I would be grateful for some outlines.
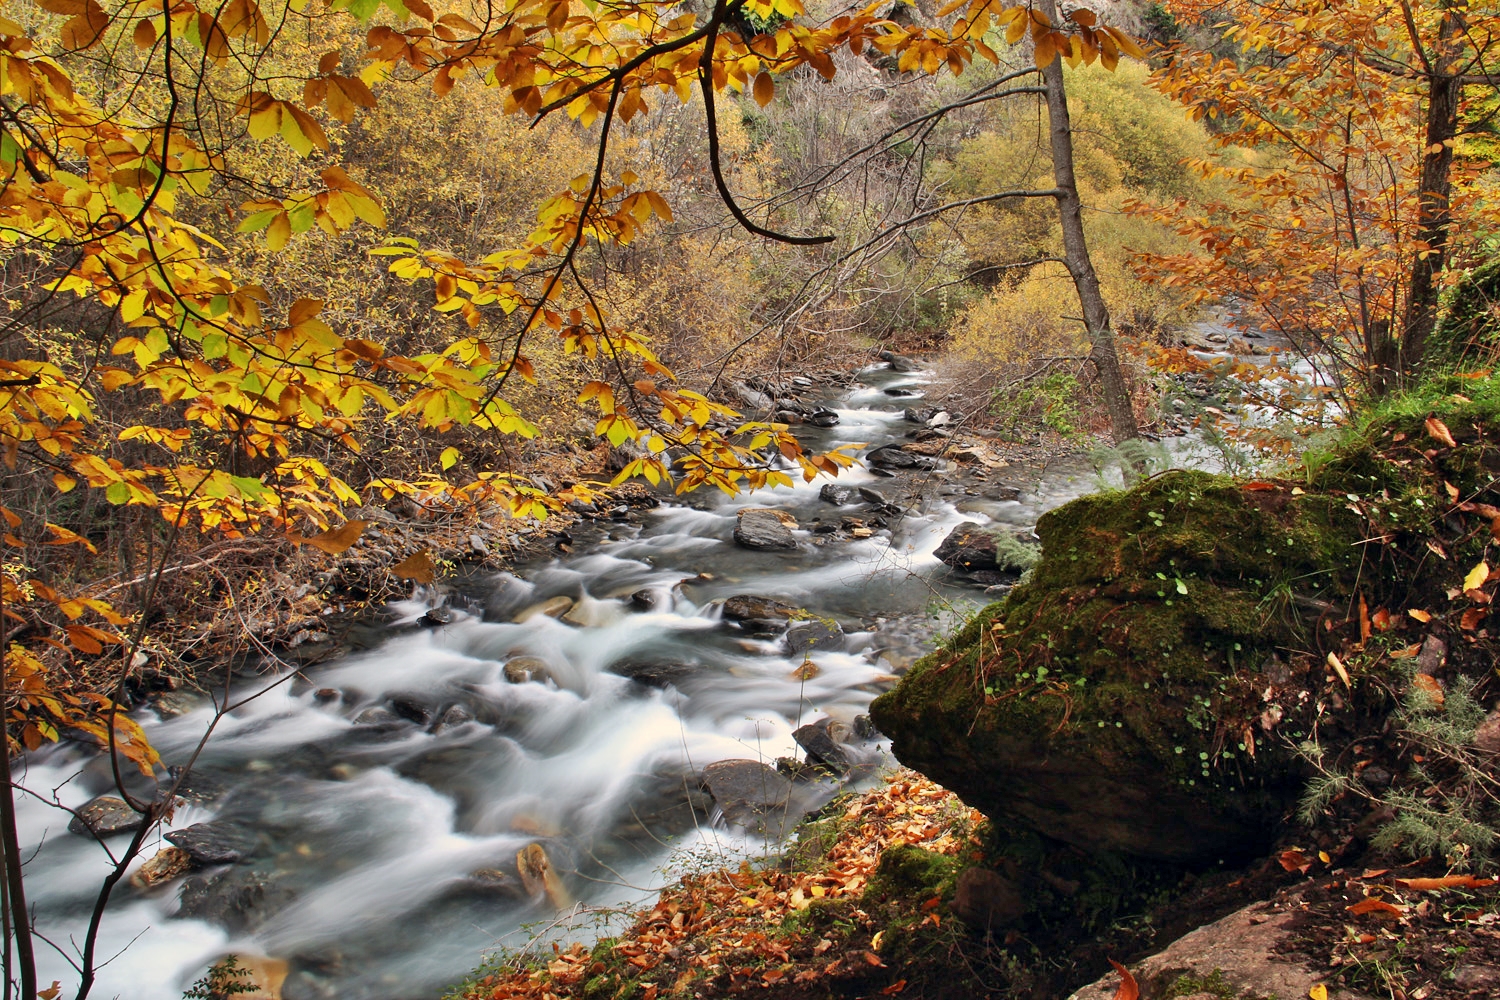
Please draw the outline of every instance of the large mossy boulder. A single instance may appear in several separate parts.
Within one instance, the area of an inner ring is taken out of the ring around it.
[[[1500,356],[1500,258],[1496,258],[1468,273],[1448,295],[1444,314],[1427,343],[1422,365],[1429,371],[1457,370],[1493,365]]]
[[[1004,829],[1026,829],[1082,849],[1192,866],[1249,855],[1263,846],[1306,780],[1306,765],[1294,747],[1314,734],[1351,733],[1388,708],[1405,664],[1379,655],[1346,682],[1326,654],[1411,641],[1405,608],[1443,596],[1483,552],[1489,528],[1453,512],[1452,492],[1494,505],[1500,452],[1487,443],[1500,429],[1482,407],[1466,401],[1449,417],[1453,446],[1434,438],[1423,415],[1408,414],[1368,428],[1290,480],[1241,482],[1201,473],[1172,471],[1127,490],[1085,497],[1046,514],[1037,525],[1043,552],[1028,582],[985,610],[872,705],[871,715],[901,761],[949,787]],[[1369,613],[1376,615],[1393,632],[1371,637]]]

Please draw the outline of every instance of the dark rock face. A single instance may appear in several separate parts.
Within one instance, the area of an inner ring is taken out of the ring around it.
[[[762,510],[747,510],[740,512],[733,535],[736,543],[747,548],[759,550],[779,550],[796,549],[797,543],[790,526],[773,512]]]
[[[839,422],[839,416],[836,412],[829,410],[818,410],[807,416],[805,422],[810,425],[825,428],[836,426]]]
[[[102,795],[90,801],[79,809],[68,825],[69,832],[83,836],[108,837],[133,831],[139,824],[142,817],[117,796]]]
[[[1027,912],[1026,900],[1019,886],[1000,872],[978,867],[970,867],[961,872],[957,878],[952,905],[954,912],[974,930],[991,931],[1021,923]]]
[[[195,864],[202,865],[230,864],[238,862],[251,855],[256,847],[256,838],[253,833],[236,826],[215,821],[208,823],[195,824],[184,829],[167,833],[164,839],[187,852]]]
[[[900,445],[888,444],[871,450],[865,453],[864,460],[866,464],[879,468],[892,469],[933,470],[943,463],[941,459],[903,449]]]
[[[454,620],[455,616],[451,609],[447,607],[436,607],[427,610],[416,622],[419,627],[430,628],[440,627],[449,624]]]
[[[810,652],[842,651],[845,647],[846,639],[843,630],[836,622],[820,619],[813,619],[792,624],[787,630],[786,641],[790,652],[795,655]]]
[[[735,595],[725,600],[722,611],[722,618],[731,621],[789,619],[802,612],[800,608],[771,598],[752,595]]]
[[[720,808],[729,823],[750,829],[783,825],[790,811],[793,794],[793,782],[767,765],[752,760],[727,760],[709,764],[702,771],[700,781]]]
[[[930,406],[921,406],[923,407],[907,408],[904,412],[903,417],[908,422],[920,424],[925,424],[939,412],[936,407]]]
[[[662,688],[677,684],[695,672],[697,668],[691,664],[671,661],[640,659],[626,659],[610,665],[608,669],[613,673],[629,678],[647,687]]]

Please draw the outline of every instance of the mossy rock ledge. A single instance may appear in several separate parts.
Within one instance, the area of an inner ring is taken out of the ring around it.
[[[1030,580],[980,614],[872,705],[872,716],[901,762],[946,785],[1004,829],[1029,830],[1085,850],[1191,866],[1245,858],[1264,847],[1307,777],[1294,745],[1309,735],[1353,734],[1388,710],[1402,683],[1398,661],[1378,657],[1348,685],[1336,678],[1326,654],[1361,639],[1360,599],[1395,612],[1444,592],[1481,555],[1489,531],[1443,530],[1454,516],[1444,498],[1449,486],[1478,497],[1490,496],[1500,462],[1493,415],[1462,406],[1448,417],[1458,444],[1452,448],[1432,441],[1419,414],[1368,427],[1296,480],[1241,482],[1200,472],[1170,472],[1129,489],[1086,497],[1047,513],[1036,526],[1044,548]],[[1426,542],[1446,536],[1448,559],[1423,558]]]

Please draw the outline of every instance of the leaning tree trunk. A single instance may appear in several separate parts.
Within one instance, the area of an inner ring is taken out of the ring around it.
[[[1041,71],[1045,83],[1050,125],[1051,150],[1066,262],[1079,297],[1091,347],[1091,358],[1100,378],[1110,416],[1113,437],[1116,443],[1139,437],[1128,390],[1120,364],[1110,318],[1088,250],[1082,220],[1082,207],[1076,182],[1070,120],[1064,83],[1062,60],[1056,57]],[[1040,9],[1054,24],[1059,20],[1055,0],[1041,0]]]
[[[1418,207],[1418,237],[1425,245],[1428,253],[1415,257],[1409,279],[1396,371],[1378,373],[1385,388],[1395,388],[1407,383],[1420,367],[1428,340],[1436,326],[1440,293],[1439,276],[1447,264],[1451,223],[1453,140],[1457,133],[1462,82],[1458,69],[1462,24],[1459,13],[1450,9],[1442,16],[1437,43],[1427,63],[1427,118]]]

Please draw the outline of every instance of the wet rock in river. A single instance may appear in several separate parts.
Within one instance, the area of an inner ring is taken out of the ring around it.
[[[1001,573],[1015,575],[1023,572],[1037,561],[1037,549],[1009,535],[986,528],[974,522],[964,522],[953,529],[935,551],[936,557],[947,565],[976,575]],[[981,582],[1003,582],[986,576]]]
[[[459,727],[474,720],[474,715],[465,705],[455,704],[450,706],[445,710],[432,730],[433,734],[439,734]]]
[[[904,419],[908,422],[920,424],[924,424],[939,412],[937,408],[932,406],[924,406],[920,407],[907,408],[903,414]]]
[[[223,927],[232,934],[240,934],[254,930],[296,897],[286,880],[272,873],[250,869],[234,868],[211,877],[197,876],[187,879],[182,886],[177,916],[207,921]]]
[[[69,831],[80,836],[108,837],[132,831],[139,825],[142,816],[117,796],[102,795],[90,801],[79,809],[68,825]]]
[[[766,597],[751,595],[735,595],[725,600],[722,610],[722,617],[729,621],[762,620],[781,619],[785,621],[801,613],[801,608]]]
[[[783,550],[797,548],[797,542],[791,531],[797,524],[795,518],[783,512],[760,508],[740,510],[733,535],[735,542],[744,547],[759,550]]]
[[[853,492],[850,488],[833,483],[826,483],[820,488],[819,499],[825,502],[838,506],[848,502]]]
[[[821,765],[835,772],[842,772],[850,766],[851,760],[838,737],[847,734],[849,728],[828,718],[801,726],[793,732],[793,738],[806,753],[809,762]]]
[[[559,617],[572,609],[575,603],[574,599],[565,595],[556,595],[535,603],[527,607],[515,615],[512,620],[516,623],[524,623],[540,615]]]
[[[725,760],[706,765],[701,774],[700,782],[713,798],[730,824],[751,829],[763,827],[768,816],[779,820],[785,816],[792,797],[793,783],[773,768],[753,760]]]
[[[880,360],[885,361],[892,370],[903,373],[909,373],[921,370],[921,364],[915,360],[888,350],[882,350],[879,355]]]
[[[131,883],[138,888],[146,889],[172,880],[186,873],[192,866],[192,859],[186,850],[179,847],[168,847],[160,850],[131,875]]]
[[[879,506],[885,506],[889,505],[889,501],[887,497],[879,491],[869,487],[860,486],[857,490],[860,497],[867,502]]]
[[[354,718],[353,724],[360,726],[386,726],[397,725],[402,721],[400,716],[391,710],[382,706],[376,706],[363,711]]]
[[[543,683],[554,680],[550,666],[542,659],[532,656],[519,656],[508,660],[503,667],[503,673],[506,680],[516,685],[533,681]]]
[[[390,700],[390,709],[400,718],[425,726],[432,718],[432,708],[413,695],[395,695]]]
[[[554,907],[561,909],[571,905],[572,899],[546,850],[541,844],[532,843],[517,854],[518,873],[528,893],[534,897],[545,896]]]
[[[635,591],[629,595],[630,606],[636,611],[648,612],[667,605],[668,601],[665,594],[660,591],[648,588],[644,588]]]
[[[184,829],[170,832],[164,836],[167,841],[186,851],[194,863],[200,865],[232,864],[240,861],[252,854],[257,846],[255,834],[236,826],[216,821],[207,823],[195,824]]]
[[[817,410],[806,417],[806,423],[813,426],[825,428],[836,426],[839,422],[839,414],[830,410]]]
[[[846,644],[845,634],[837,622],[825,619],[811,619],[791,624],[786,633],[786,642],[791,653],[795,655],[810,652],[842,651]]]
[[[433,628],[449,624],[456,618],[453,611],[445,606],[428,609],[425,613],[416,620],[418,627]]]
[[[910,451],[897,444],[887,444],[865,452],[864,458],[865,464],[878,468],[893,469],[933,470],[942,463],[939,458]]]
[[[697,670],[694,665],[676,661],[629,658],[612,664],[607,668],[610,672],[626,677],[647,687],[660,688],[678,684]]]

